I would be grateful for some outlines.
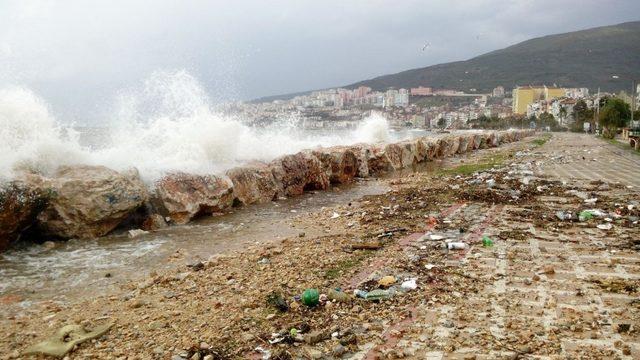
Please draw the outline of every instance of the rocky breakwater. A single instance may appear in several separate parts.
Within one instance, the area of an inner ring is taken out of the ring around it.
[[[358,177],[362,178],[411,167],[420,163],[514,141],[533,134],[532,130],[472,132],[414,139],[390,144],[360,144],[307,150],[278,158],[268,163],[252,163],[229,170],[223,175],[200,175],[181,173],[168,174],[148,188],[142,183],[136,171],[121,173],[104,167],[88,166],[61,167],[51,178],[35,174],[24,175],[18,180],[0,186],[0,248],[5,248],[28,228],[58,238],[91,238],[105,235],[119,226],[142,227],[150,230],[165,226],[165,219],[174,224],[184,224],[199,216],[206,216],[228,212],[234,207],[266,202],[299,195],[310,190],[325,190],[333,184],[346,184]]]

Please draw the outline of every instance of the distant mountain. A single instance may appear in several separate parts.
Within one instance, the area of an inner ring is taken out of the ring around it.
[[[535,38],[503,49],[494,51],[467,60],[434,65],[381,76],[342,87],[349,88],[368,86],[375,90],[385,90],[390,87],[401,88],[424,86],[468,91],[474,87],[479,92],[489,92],[500,84],[508,90],[518,85],[556,85],[566,87],[587,87],[594,90],[599,87],[604,91],[631,90],[631,80],[640,80],[640,20],[621,24]],[[290,98],[303,93],[269,97],[265,101]]]

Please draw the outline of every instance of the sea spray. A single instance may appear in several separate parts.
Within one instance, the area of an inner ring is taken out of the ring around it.
[[[198,174],[220,173],[232,167],[254,160],[269,161],[279,156],[311,148],[367,142],[382,142],[390,140],[388,123],[382,115],[375,113],[363,121],[360,127],[352,131],[331,134],[301,131],[298,126],[298,119],[291,116],[284,116],[272,126],[258,128],[249,126],[237,117],[222,115],[214,110],[204,89],[196,79],[185,71],[155,72],[140,88],[122,92],[118,98],[118,106],[102,130],[106,135],[98,142],[81,147],[77,134],[71,126],[64,126],[52,116],[46,103],[26,88],[9,88],[0,90],[0,169],[5,179],[11,177],[14,170],[27,168],[44,174],[51,174],[58,166],[78,164],[103,165],[119,171],[136,166],[145,181],[150,184],[168,172],[180,171]]]
[[[77,134],[71,127],[61,127],[50,113],[47,105],[30,90],[20,87],[8,87],[0,89],[0,180],[6,180],[12,177],[15,170],[25,169],[36,172],[48,174],[55,170],[58,166],[91,162],[90,154],[86,153],[78,143]]]

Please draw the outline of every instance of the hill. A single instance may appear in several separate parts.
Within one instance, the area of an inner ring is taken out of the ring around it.
[[[390,87],[405,88],[424,86],[468,91],[474,87],[479,92],[489,92],[500,84],[508,90],[518,85],[554,85],[569,87],[587,87],[594,91],[599,87],[604,91],[630,90],[632,78],[640,81],[640,20],[621,24],[541,37],[528,40],[509,47],[484,54],[468,60],[446,63],[389,74],[351,84],[343,87],[348,88],[367,86],[375,90],[385,90]],[[262,98],[258,101],[268,101],[291,98],[306,93],[296,93]],[[619,76],[614,80],[613,75]]]
[[[506,48],[478,56],[468,60],[448,63],[404,71],[399,73],[382,76],[352,84],[346,87],[368,86],[376,90],[383,90],[389,87],[416,87],[421,85],[436,88],[447,88],[467,91],[473,87],[480,92],[487,92],[499,85],[509,88],[519,85],[555,85],[567,87],[587,87],[593,90],[600,86],[603,91],[611,91],[631,88],[631,79],[640,79],[640,21],[565,33],[531,39]],[[617,74],[618,79],[611,78]]]

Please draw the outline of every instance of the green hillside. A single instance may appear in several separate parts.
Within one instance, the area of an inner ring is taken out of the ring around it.
[[[389,87],[405,87],[429,86],[435,88],[447,88],[467,91],[473,87],[482,92],[487,92],[499,85],[511,88],[517,85],[540,85],[544,84],[571,87],[587,87],[593,89],[600,87],[606,91],[610,91],[630,88],[632,79],[640,80],[640,21],[637,21],[532,39],[464,61],[453,62],[405,71],[355,83],[346,87],[353,88],[361,85],[368,86],[376,90],[383,90]],[[617,74],[618,79],[611,78]]]

